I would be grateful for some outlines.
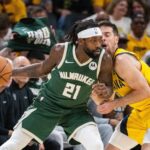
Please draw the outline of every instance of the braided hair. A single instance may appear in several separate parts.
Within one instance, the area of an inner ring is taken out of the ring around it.
[[[99,27],[98,24],[91,19],[89,20],[81,21],[83,20],[81,20],[74,23],[68,32],[65,36],[65,41],[70,41],[74,44],[76,45],[76,41],[78,40],[77,34],[81,31],[86,29],[95,27]]]

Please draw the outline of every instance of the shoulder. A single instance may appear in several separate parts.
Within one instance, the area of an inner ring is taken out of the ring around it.
[[[136,56],[135,56],[130,53],[124,53],[117,55],[115,58],[115,65],[116,63],[121,64],[125,64],[127,62],[133,60],[131,59],[136,59]]]
[[[59,64],[59,63],[63,56],[65,48],[66,48],[67,44],[68,43],[57,43],[59,44],[55,44],[51,50],[50,52],[49,59],[50,62],[55,64],[55,65]]]
[[[118,68],[127,68],[127,69],[132,66],[133,66],[139,69],[141,68],[141,65],[139,61],[136,57],[136,56],[133,55],[128,53],[123,53],[125,54],[119,55],[117,56],[115,60],[115,71],[117,69],[118,71]]]
[[[63,51],[65,47],[65,43],[58,43],[54,45],[52,49],[52,51],[57,52]]]
[[[122,66],[123,66],[130,61],[131,57],[134,57],[126,53],[123,54],[117,55],[115,58],[115,66],[119,66],[117,65]]]
[[[51,48],[50,54],[57,56],[58,56],[62,55],[65,48],[65,43],[57,43],[59,44],[55,44],[52,49]]]
[[[131,19],[128,17],[123,17],[124,21],[128,21],[126,22],[130,24],[131,23]]]

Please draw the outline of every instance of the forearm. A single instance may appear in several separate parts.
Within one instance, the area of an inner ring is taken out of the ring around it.
[[[112,86],[107,86],[108,91],[107,89],[108,94],[107,92],[107,97],[105,98],[109,98],[108,99],[110,98],[113,99],[115,94],[113,91]]]
[[[12,75],[12,76],[16,77],[14,76],[21,77],[26,77],[33,78],[37,78],[44,75],[41,70],[43,69],[41,69],[42,65],[41,63],[37,63],[29,66],[18,68],[13,70]]]
[[[143,100],[147,98],[150,98],[150,91],[144,89],[140,89],[142,90],[133,91],[128,94],[125,96],[121,98],[119,98],[114,101],[116,109],[118,107],[126,106],[126,105],[135,103]]]
[[[93,87],[91,95],[92,100],[94,101],[96,105],[100,105],[101,104],[106,100],[107,102],[107,100],[111,100],[114,99],[114,95],[116,94],[114,94],[111,86],[105,86],[105,84],[98,83],[94,85],[93,86]]]

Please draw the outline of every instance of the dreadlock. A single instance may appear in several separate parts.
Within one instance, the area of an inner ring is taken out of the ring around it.
[[[65,41],[70,41],[74,43],[72,44],[76,44],[77,39],[78,39],[77,35],[80,31],[90,28],[95,27],[99,27],[98,24],[91,19],[89,20],[81,21],[83,20],[81,20],[74,23],[68,32],[65,36]]]

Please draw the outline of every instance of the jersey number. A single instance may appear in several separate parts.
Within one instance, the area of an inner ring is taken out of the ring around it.
[[[76,99],[79,93],[81,86],[70,83],[67,83],[65,87],[62,95],[68,97],[69,98]]]

